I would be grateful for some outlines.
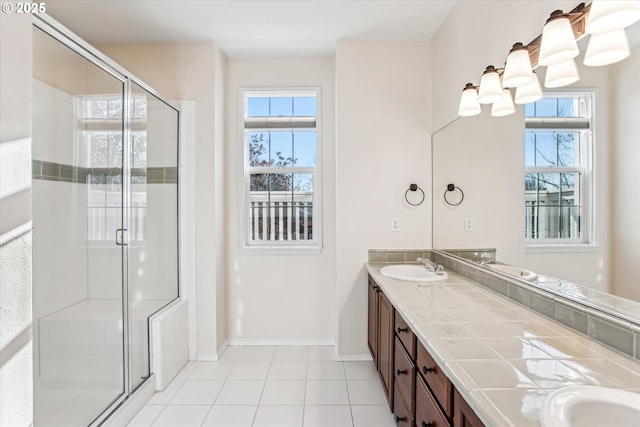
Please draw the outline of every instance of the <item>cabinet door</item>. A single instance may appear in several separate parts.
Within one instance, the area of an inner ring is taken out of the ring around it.
[[[417,359],[416,366],[418,371],[429,387],[437,401],[441,406],[445,414],[449,417],[453,417],[453,386],[451,382],[444,373],[438,366],[435,361],[424,347],[420,343],[417,346]]]
[[[447,417],[442,412],[438,404],[420,375],[416,375],[415,419],[416,427],[449,427],[450,423]]]
[[[401,395],[412,416],[415,416],[415,402],[414,398],[415,392],[415,366],[410,358],[407,354],[399,338],[395,338],[395,357],[394,355],[395,364],[394,369],[395,381],[394,385],[395,389],[395,396]]]
[[[453,404],[454,408],[453,427],[486,427],[472,409],[462,397],[457,390],[454,390],[454,400]]]
[[[375,366],[377,366],[378,360],[378,327],[377,329],[378,321],[378,299],[379,287],[371,277],[369,277],[368,288],[368,344]]]
[[[393,381],[394,377],[393,373],[394,355],[394,311],[393,307],[383,292],[378,292],[379,300],[378,304],[379,308],[378,331],[379,331],[378,340],[378,367],[389,402],[390,408],[393,408]]]

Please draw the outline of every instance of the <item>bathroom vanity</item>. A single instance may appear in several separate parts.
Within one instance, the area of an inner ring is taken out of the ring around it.
[[[398,426],[434,427],[439,426],[540,426],[540,412],[544,401],[553,391],[571,385],[595,385],[640,392],[640,363],[627,355],[613,350],[527,308],[516,302],[453,271],[443,281],[426,283],[404,281],[383,276],[379,271],[387,262],[368,262],[366,266],[368,274],[368,343],[388,399],[389,405]]]

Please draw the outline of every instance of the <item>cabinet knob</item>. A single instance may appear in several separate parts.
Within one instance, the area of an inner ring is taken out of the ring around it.
[[[408,332],[409,331],[408,327],[398,327],[397,330],[398,333]]]
[[[396,371],[398,376],[403,375],[405,375],[409,372],[405,369],[401,370],[402,369],[397,369],[397,371]]]
[[[422,368],[422,373],[425,375],[430,372],[434,372],[434,369],[430,367],[424,366]]]
[[[396,423],[403,422],[404,422],[408,419],[405,417],[395,416]]]
[[[422,421],[421,426],[422,427],[433,427],[433,424],[430,422],[428,423],[424,421]]]

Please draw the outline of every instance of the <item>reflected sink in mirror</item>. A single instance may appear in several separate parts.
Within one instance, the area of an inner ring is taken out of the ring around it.
[[[487,264],[486,266],[490,268],[501,272],[513,276],[526,280],[531,281],[535,281],[537,278],[537,274],[529,270],[520,267],[503,264]]]
[[[640,425],[640,394],[622,390],[596,386],[572,386],[559,389],[549,395],[543,404],[540,414],[541,427],[599,427],[605,426],[628,427],[636,427]]]
[[[391,265],[381,268],[380,273],[384,276],[395,279],[414,282],[432,282],[443,281],[448,278],[448,274],[444,272],[441,274],[437,274],[429,270],[424,266],[420,265],[404,264],[398,265]]]

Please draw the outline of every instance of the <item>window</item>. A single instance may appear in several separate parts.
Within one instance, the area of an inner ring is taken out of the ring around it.
[[[318,90],[287,92],[243,92],[245,196],[245,242],[247,246],[260,247],[320,247],[319,186],[317,171],[319,148],[317,121]]]
[[[119,222],[122,206],[122,182],[123,144],[122,136],[123,116],[122,94],[108,95],[88,95],[76,97],[76,110],[80,117],[77,134],[79,139],[78,147],[84,150],[80,154],[85,160],[88,189],[88,222],[87,227],[88,239],[93,244],[111,244],[114,230],[120,227]],[[147,101],[146,96],[133,95],[131,105],[131,134],[133,149],[132,163],[131,222],[129,236],[131,241],[144,240],[144,220],[146,216],[147,197],[144,186],[146,182],[147,152]]]
[[[525,106],[525,238],[528,244],[580,244],[589,243],[590,215],[590,198],[592,173],[589,167],[591,154],[592,139],[593,95],[588,93],[546,94],[543,99]]]

